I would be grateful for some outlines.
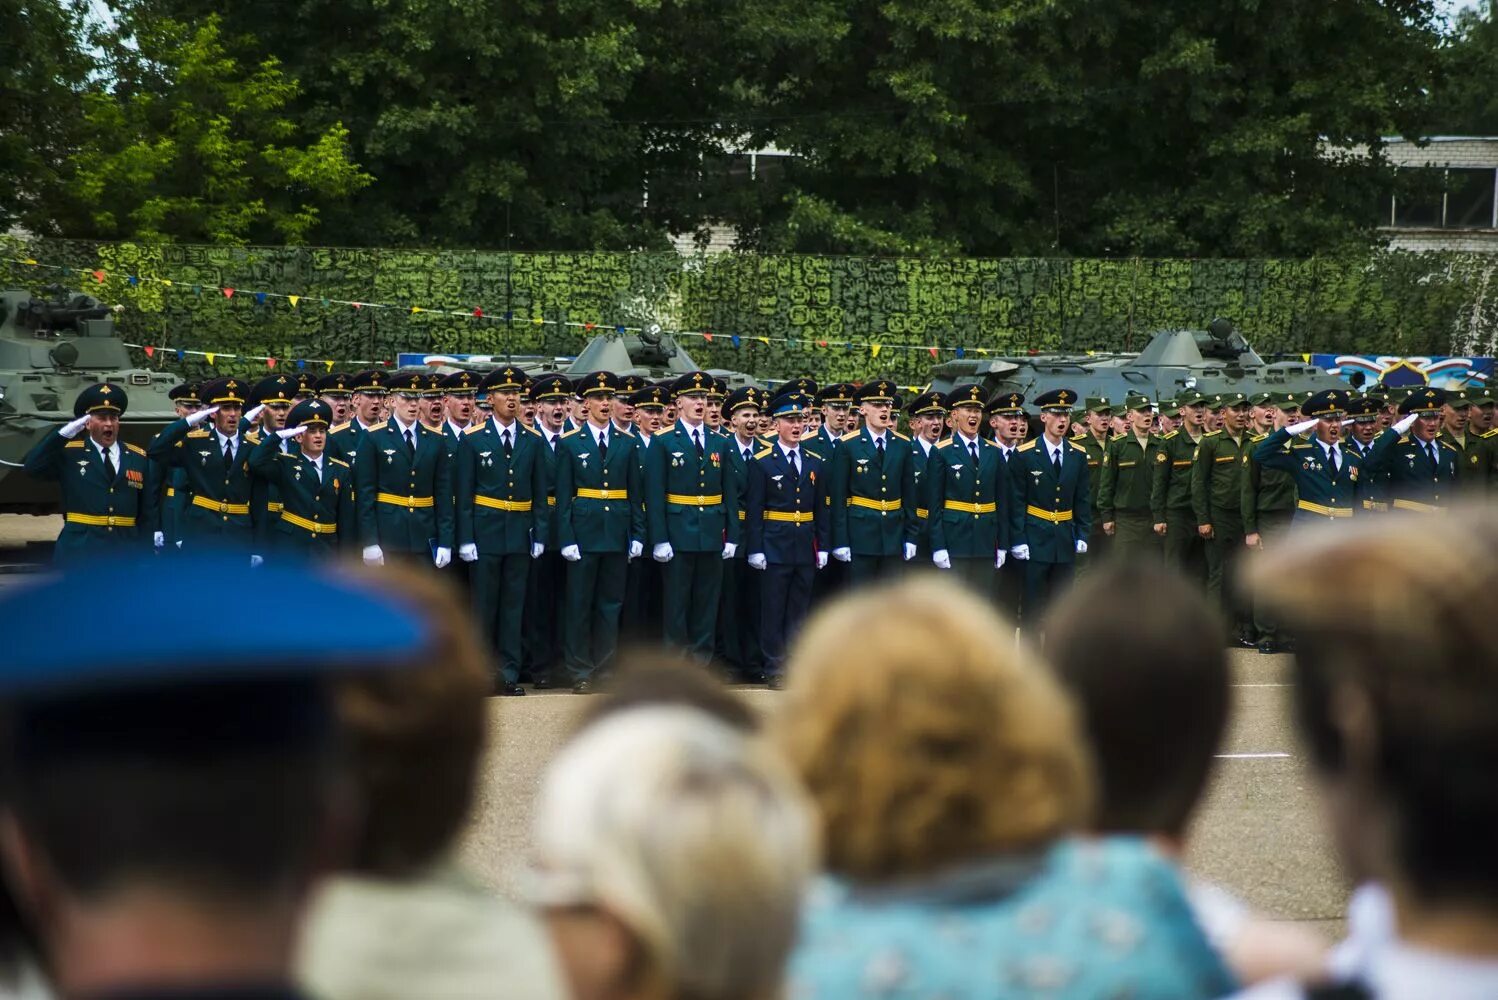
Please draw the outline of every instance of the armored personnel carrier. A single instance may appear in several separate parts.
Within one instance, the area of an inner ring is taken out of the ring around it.
[[[1348,383],[1316,366],[1299,360],[1267,362],[1257,354],[1229,320],[1216,318],[1203,330],[1173,330],[1156,332],[1142,352],[1081,355],[1043,355],[956,360],[931,367],[931,387],[944,392],[973,382],[983,385],[986,396],[1002,390],[1023,392],[1027,400],[1053,388],[1069,388],[1083,397],[1104,397],[1119,404],[1129,392],[1139,392],[1157,401],[1172,399],[1184,390],[1193,388],[1208,396],[1224,392],[1303,392],[1348,387]]]
[[[122,439],[144,447],[176,414],[167,392],[182,380],[178,376],[134,367],[124,344],[117,335],[111,310],[92,297],[54,286],[44,290],[50,298],[38,298],[21,289],[0,291],[0,513],[51,513],[57,509],[58,493],[54,483],[29,477],[19,467],[30,448],[51,430],[72,420],[74,399],[87,386],[104,381],[124,387],[130,402],[121,423]]]

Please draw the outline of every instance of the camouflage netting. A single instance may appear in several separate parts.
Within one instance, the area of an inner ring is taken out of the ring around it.
[[[683,344],[705,366],[745,370],[764,378],[809,373],[828,379],[890,373],[914,385],[936,359],[1029,351],[1138,350],[1157,328],[1202,326],[1215,315],[1228,316],[1263,355],[1311,352],[1490,355],[1498,338],[1498,255],[1378,252],[1358,259],[1248,260],[895,259],[728,255],[699,258],[647,253],[526,253],[116,244],[11,238],[0,243],[0,257],[37,260],[38,264],[0,263],[0,282],[33,290],[57,281],[126,306],[119,323],[132,343],[289,359],[392,359],[400,351],[562,356],[576,353],[591,333],[558,323],[594,323],[601,329],[654,325],[684,333]],[[412,308],[485,313],[483,319],[412,312]],[[297,307],[273,296],[257,303],[254,291],[302,297]],[[264,364],[220,362],[220,370],[264,370]],[[171,352],[157,352],[152,364],[182,366]],[[322,299],[389,305],[356,309]],[[231,300],[216,289],[237,289]]]

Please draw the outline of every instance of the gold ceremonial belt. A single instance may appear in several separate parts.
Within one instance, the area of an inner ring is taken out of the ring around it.
[[[1061,523],[1073,520],[1073,511],[1069,510],[1052,512],[1029,504],[1026,510],[1027,514],[1054,523]]]
[[[430,496],[421,497],[413,496],[402,496],[386,493],[377,493],[376,498],[377,502],[404,507],[409,509],[430,507],[434,506],[434,498]]]
[[[944,505],[946,510],[975,514],[995,513],[997,509],[997,502],[973,503],[951,500],[945,500]]]
[[[1314,503],[1304,500],[1299,500],[1297,504],[1298,508],[1305,511],[1323,516],[1334,518],[1343,518],[1353,516],[1353,509],[1349,507],[1332,507]]]
[[[337,524],[323,524],[296,515],[284,509],[281,513],[281,520],[294,526],[319,534],[337,534]]]
[[[788,522],[795,523],[808,523],[814,520],[814,512],[770,511],[762,511],[764,521]]]
[[[177,494],[173,487],[167,487],[165,491],[165,496],[169,497],[173,497]]]
[[[284,510],[284,504],[280,502],[267,502],[267,511],[270,513],[282,513]]]
[[[847,500],[847,505],[861,507],[884,512],[899,511],[902,506],[901,499],[891,500],[878,500],[855,496],[849,496]]]
[[[746,520],[746,512],[742,509],[738,511],[738,520],[742,521]]]
[[[67,522],[91,526],[114,527],[136,527],[136,518],[132,516],[104,515],[93,515],[73,513],[67,513],[65,518]]]
[[[721,504],[723,500],[723,495],[700,495],[696,496],[667,493],[666,498],[668,503],[681,506],[708,506]]]
[[[575,491],[575,498],[582,498],[606,500],[628,500],[628,489],[614,490],[580,488]]]
[[[1392,501],[1393,508],[1429,513],[1439,513],[1443,511],[1443,507],[1416,501],[1403,499],[1396,499]]]
[[[1364,499],[1362,502],[1363,509],[1371,511],[1386,511],[1389,509],[1387,504],[1383,502],[1369,499]]]
[[[222,514],[249,515],[250,511],[249,503],[239,504],[218,501],[199,495],[194,495],[192,501],[194,505],[210,511]]]
[[[916,512],[918,519],[929,519],[929,511],[927,508],[917,507]]]
[[[553,496],[548,496],[546,501],[548,506],[556,507],[556,498]]]
[[[493,498],[483,495],[475,495],[474,500],[475,504],[482,507],[512,512],[530,512],[533,508],[533,500],[513,501]]]

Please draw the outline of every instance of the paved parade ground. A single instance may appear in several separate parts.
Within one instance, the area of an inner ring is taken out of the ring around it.
[[[1199,816],[1192,833],[1188,864],[1195,872],[1229,888],[1269,915],[1315,923],[1331,935],[1340,933],[1347,890],[1336,867],[1316,813],[1314,795],[1289,723],[1289,657],[1233,652],[1234,718],[1205,808]],[[483,772],[474,820],[462,848],[466,859],[489,883],[508,891],[526,852],[529,809],[545,763],[564,739],[587,698],[566,692],[533,693],[523,698],[495,698],[490,701],[491,743]],[[61,519],[0,515],[0,565],[19,556],[20,543],[54,537]],[[772,713],[780,694],[762,689],[744,689],[740,692],[756,709]],[[0,571],[0,587],[12,585],[23,577]]]

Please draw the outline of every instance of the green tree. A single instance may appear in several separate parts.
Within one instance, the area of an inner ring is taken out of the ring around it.
[[[1455,19],[1450,37],[1442,53],[1446,76],[1431,105],[1430,134],[1498,135],[1498,90],[1493,85],[1498,76],[1498,23],[1494,22],[1492,3],[1484,2],[1479,8],[1462,10]]]
[[[350,197],[372,179],[348,157],[348,131],[335,120],[309,134],[286,114],[299,89],[273,56],[246,63],[226,43],[214,15],[190,25],[164,18],[134,18],[125,13],[114,27],[101,30],[98,37],[104,71],[100,84],[85,95],[81,145],[66,163],[72,180],[53,205],[52,227],[73,237],[230,243],[306,241],[326,208]]]

